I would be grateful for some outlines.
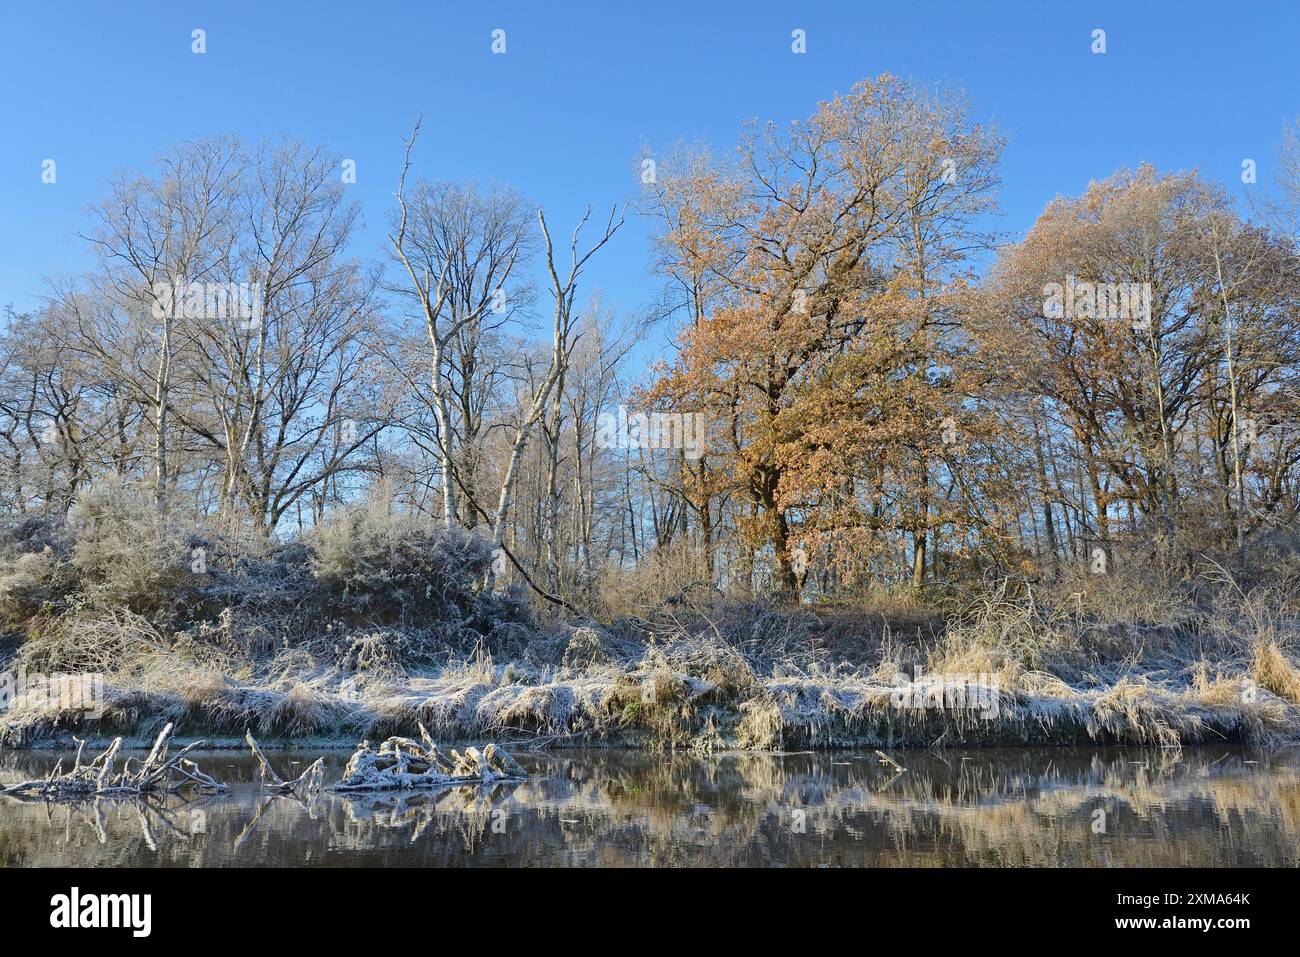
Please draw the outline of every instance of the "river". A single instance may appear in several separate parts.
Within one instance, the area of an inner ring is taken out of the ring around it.
[[[1117,748],[1036,748],[893,752],[902,772],[868,751],[694,756],[608,750],[514,752],[534,777],[523,783],[418,793],[339,796],[327,792],[307,801],[261,792],[254,762],[246,752],[208,750],[196,756],[204,770],[231,786],[226,794],[67,803],[25,802],[0,795],[0,866],[173,866],[827,866],[1296,866],[1300,861],[1300,749],[1259,753],[1226,746],[1172,750]],[[0,752],[0,782],[8,784],[49,771],[57,752]],[[286,775],[306,766],[318,753],[279,751],[271,756]],[[326,781],[337,779],[348,752],[326,752]]]

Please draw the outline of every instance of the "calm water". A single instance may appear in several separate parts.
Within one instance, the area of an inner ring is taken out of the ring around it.
[[[707,759],[601,750],[518,755],[536,778],[516,785],[362,797],[325,794],[310,802],[259,792],[254,764],[246,752],[210,751],[199,756],[202,768],[232,786],[229,794],[191,799],[175,796],[147,801],[98,800],[75,804],[25,803],[0,796],[0,865],[183,866],[307,865],[462,866],[670,866],[691,865],[832,866],[1021,866],[1025,865],[1296,866],[1300,861],[1300,750],[1265,754],[1207,747],[1174,752],[1131,749],[1012,749],[894,753],[906,772],[883,765],[873,753],[728,754]],[[59,755],[46,752],[0,752],[0,782],[11,783],[49,770]],[[305,766],[316,754],[285,752],[271,755],[283,773]],[[336,780],[347,754],[328,753],[326,781]]]

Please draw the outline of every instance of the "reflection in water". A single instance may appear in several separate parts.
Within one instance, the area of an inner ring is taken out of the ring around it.
[[[523,783],[425,793],[340,796],[326,793],[308,801],[265,794],[257,788],[255,762],[245,753],[210,751],[199,761],[213,776],[232,785],[230,793],[192,798],[174,795],[150,800],[95,800],[72,804],[24,803],[0,796],[0,864],[117,866],[362,865],[405,866],[513,865],[518,866],[822,866],[1296,866],[1300,861],[1300,752],[1259,754],[1226,748],[1171,751],[1132,749],[1000,749],[896,753],[908,770],[899,773],[870,753],[729,754],[708,758],[612,751],[519,754],[520,763],[537,776]],[[59,756],[51,753],[0,753],[0,781],[7,784],[48,771]],[[284,770],[305,766],[317,755],[285,752],[278,757]],[[326,780],[337,779],[347,754],[327,754]]]

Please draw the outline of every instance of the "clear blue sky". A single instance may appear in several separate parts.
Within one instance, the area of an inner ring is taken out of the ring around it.
[[[636,197],[639,150],[669,149],[678,139],[705,139],[718,149],[732,146],[744,118],[785,121],[810,114],[819,101],[883,70],[964,87],[979,118],[993,121],[1011,139],[1002,170],[1005,229],[1016,237],[1055,194],[1080,192],[1091,179],[1146,159],[1168,169],[1198,168],[1238,188],[1241,159],[1254,158],[1265,181],[1284,117],[1300,115],[1300,4],[974,2],[727,2],[579,3],[311,2],[3,2],[0,16],[0,303],[28,310],[38,303],[48,274],[80,272],[89,265],[84,212],[116,169],[146,170],[156,152],[179,140],[228,131],[252,140],[285,133],[325,145],[358,162],[355,190],[367,223],[356,252],[379,256],[404,135],[420,112],[426,119],[415,168],[428,178],[500,178],[540,202],[563,233],[586,206]],[[652,297],[645,226],[635,221],[591,266],[586,289],[627,310]],[[1090,53],[1092,29],[1106,29],[1108,53]],[[490,53],[492,29],[506,29],[507,54]],[[41,184],[41,161],[57,160],[57,184]],[[207,30],[207,53],[191,54],[192,29]],[[791,30],[807,32],[807,54],[790,53]]]

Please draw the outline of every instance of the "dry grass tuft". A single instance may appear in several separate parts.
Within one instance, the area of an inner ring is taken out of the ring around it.
[[[1252,657],[1251,676],[1258,686],[1293,704],[1300,704],[1300,671],[1287,657],[1275,641],[1267,640],[1258,640],[1252,646]]]

